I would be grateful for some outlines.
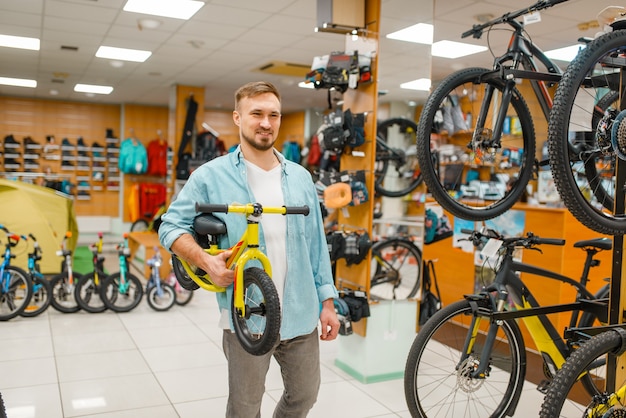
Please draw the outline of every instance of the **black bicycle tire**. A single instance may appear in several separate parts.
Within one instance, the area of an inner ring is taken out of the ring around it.
[[[30,301],[32,294],[32,282],[30,276],[27,272],[20,268],[12,265],[9,265],[4,268],[5,274],[9,271],[12,271],[19,275],[24,282],[24,284],[28,290],[20,306],[16,306],[16,308],[10,312],[6,314],[0,314],[0,321],[4,321],[9,320],[18,316],[22,313]]]
[[[149,227],[149,223],[145,220],[144,219],[140,219],[135,221],[131,224],[130,232],[144,232],[148,231]]]
[[[32,304],[33,300],[37,295],[33,292],[29,305],[20,315],[24,317],[35,317],[47,310],[51,303],[52,297],[52,291],[50,281],[44,277],[32,276],[31,274],[31,279],[33,282],[33,289],[36,284],[41,284],[43,291],[44,298],[42,303],[35,309],[31,310],[29,309]],[[42,292],[38,292],[38,294]]]
[[[578,90],[585,79],[587,72],[607,53],[625,45],[626,41],[626,30],[618,30],[603,35],[595,39],[584,48],[570,64],[564,74],[555,94],[553,107],[550,115],[548,135],[549,157],[555,184],[563,202],[576,219],[589,228],[599,233],[611,235],[623,235],[626,231],[626,216],[613,214],[606,211],[597,210],[587,199],[579,189],[572,172],[568,151],[568,147],[563,139],[569,131],[570,118]]]
[[[0,391],[0,418],[7,418],[6,411],[6,409],[3,397],[2,398],[2,394]]]
[[[189,275],[183,266],[179,258],[174,253],[171,258],[172,262],[172,267],[176,278],[180,286],[187,290],[192,292],[200,288],[200,287]]]
[[[234,308],[234,298],[232,298],[231,307],[231,315],[234,327],[235,333],[244,350],[253,355],[259,356],[268,353],[275,345],[278,341],[280,336],[281,317],[281,313],[279,297],[276,288],[271,279],[264,270],[256,267],[251,267],[244,270],[244,298],[246,298],[247,289],[254,285],[260,290],[263,299],[264,311],[262,315],[265,320],[265,327],[259,338],[254,337],[249,329],[247,319],[240,316]],[[246,309],[250,308],[246,301]]]
[[[128,304],[123,306],[116,304],[117,301],[120,296],[118,285],[121,274],[119,271],[110,275],[103,280],[101,291],[101,298],[109,310],[120,313],[131,311],[139,305],[143,296],[143,287],[141,281],[133,274],[129,272],[126,273],[127,279],[131,284],[135,290],[134,299]]]
[[[388,247],[393,247],[397,248],[398,246],[406,248],[416,259],[417,276],[408,294],[400,299],[409,299],[415,297],[420,288],[422,273],[422,252],[411,240],[403,238],[389,238],[377,242],[371,247],[372,259],[372,264],[375,264],[371,270],[372,277],[370,280],[370,296],[375,296],[380,297],[375,291],[377,287],[381,286],[385,283],[377,283],[375,278],[385,273],[381,270],[387,266],[385,266],[380,264],[375,256],[380,254],[382,250]],[[402,281],[402,277],[400,277],[400,282]]]
[[[99,276],[100,284],[96,285],[93,281],[93,277],[95,276],[95,272],[91,272],[84,275],[77,283],[75,287],[75,298],[79,306],[88,313],[100,313],[107,310],[107,305],[102,300],[100,287],[107,275],[103,272],[98,272]],[[90,297],[96,297],[103,303],[98,306],[93,306],[90,302],[83,299],[81,295],[82,294],[81,289],[85,286],[90,286],[94,289]]]
[[[402,197],[414,191],[423,181],[421,173],[410,182],[406,187],[396,190],[389,190],[384,187],[384,178],[390,166],[389,160],[386,159],[382,160],[377,159],[376,164],[376,168],[380,164],[382,168],[379,170],[377,169],[374,183],[375,187],[375,190],[379,195],[387,197]],[[416,134],[417,130],[417,124],[412,120],[404,118],[391,118],[380,122],[377,125],[376,148],[376,156],[379,157],[379,141],[387,142],[386,136],[387,130],[390,126],[397,125],[411,128]]]
[[[469,68],[455,72],[442,81],[430,95],[423,109],[418,123],[417,140],[417,154],[423,179],[434,199],[446,210],[457,217],[468,220],[479,221],[490,219],[502,214],[511,208],[520,198],[524,192],[534,170],[535,154],[535,134],[533,121],[527,104],[519,91],[514,87],[510,105],[516,110],[523,133],[523,159],[520,167],[518,180],[502,198],[486,206],[472,206],[463,204],[450,195],[441,182],[431,149],[431,134],[433,130],[434,120],[440,105],[456,87],[466,83],[481,84],[481,77],[492,70],[481,68]],[[490,83],[494,85],[498,90],[502,89],[504,81],[490,78]]]
[[[586,341],[576,350],[570,356],[558,372],[549,386],[540,410],[540,418],[550,418],[559,417],[566,399],[572,388],[577,381],[579,376],[588,368],[590,364],[603,355],[614,352],[622,346],[622,336],[614,330],[610,330],[599,334]]]
[[[185,292],[182,292],[176,291],[176,302],[175,303],[180,306],[185,306],[190,303],[193,298],[194,292],[183,288],[181,285],[180,288]],[[179,297],[182,293],[186,296],[183,298]],[[176,290],[176,287],[174,287],[175,289]]]
[[[50,282],[51,286],[52,297],[51,304],[57,311],[64,313],[73,313],[79,311],[80,307],[77,302],[73,290],[65,294],[61,296],[68,296],[72,298],[74,303],[68,306],[62,305],[59,301],[60,296],[57,288],[59,285],[63,285],[68,276],[67,270],[61,273],[52,277]],[[81,279],[81,275],[73,271],[73,279],[75,282]]]
[[[161,305],[156,303],[154,299],[155,295],[158,291],[158,288],[155,286],[151,286],[146,292],[146,297],[148,305],[154,310],[159,312],[163,312],[168,310],[172,308],[176,303],[176,292],[172,286],[166,283],[162,282],[160,285],[163,292],[170,294],[170,302],[166,305]]]
[[[429,378],[425,369],[420,371],[419,366],[427,344],[432,341],[439,347],[444,347],[434,337],[435,333],[445,326],[451,327],[452,319],[461,315],[472,315],[473,309],[468,300],[461,300],[444,307],[433,315],[420,329],[409,351],[404,374],[404,383],[405,399],[412,417],[426,417],[430,416],[423,408],[422,403],[427,398],[418,395],[416,378]],[[523,387],[526,370],[526,355],[523,338],[518,325],[514,320],[506,320],[501,322],[501,328],[505,334],[509,344],[503,344],[511,350],[512,367],[514,371],[510,373],[502,400],[499,402],[491,396],[488,402],[479,401],[478,407],[482,416],[499,417],[512,416]],[[446,351],[455,356],[455,361],[451,361],[452,370],[436,370],[437,378],[431,377],[431,383],[444,384],[445,375],[457,381],[469,381],[470,385],[465,384],[464,388],[470,386],[472,382],[482,382],[479,384],[490,384],[488,380],[491,376],[487,376],[483,379],[475,379],[469,380],[459,375],[459,371],[455,368],[459,359],[456,350],[440,348],[438,352]],[[468,398],[479,397],[476,393],[463,392],[459,384],[454,384],[455,390],[450,387],[442,388],[438,391],[432,387],[424,388],[430,394],[438,397],[450,395],[455,398],[455,402],[444,399],[440,400],[447,408],[458,402],[460,404],[464,395]],[[465,331],[457,333],[459,339],[457,349],[461,347],[466,336]],[[464,416],[458,411],[450,411],[450,417]],[[490,360],[495,362],[498,358],[493,351]],[[489,406],[494,406],[493,411],[484,410]],[[453,342],[448,338],[447,343]]]

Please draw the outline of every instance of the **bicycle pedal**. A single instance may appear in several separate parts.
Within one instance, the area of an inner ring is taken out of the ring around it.
[[[546,394],[549,387],[551,383],[551,380],[543,380],[538,384],[537,389],[538,391],[543,394]]]

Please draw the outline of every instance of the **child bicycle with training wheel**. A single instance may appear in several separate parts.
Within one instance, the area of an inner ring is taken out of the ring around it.
[[[292,207],[264,207],[256,202],[243,205],[211,204],[196,204],[196,211],[202,214],[195,219],[193,227],[198,237],[199,244],[212,256],[225,251],[233,251],[226,262],[226,268],[234,268],[235,276],[231,315],[236,334],[245,351],[255,355],[266,354],[278,340],[281,321],[279,297],[271,278],[272,270],[269,259],[259,248],[259,222],[262,214],[295,214],[308,215],[310,209],[306,206]],[[175,255],[172,260],[175,274],[181,286],[190,290],[201,288],[214,292],[225,292],[226,288],[214,284],[206,273]],[[235,246],[228,249],[220,249],[217,242],[227,231],[225,223],[211,214],[218,213],[238,213],[246,216],[247,222],[245,231]],[[251,260],[258,260],[263,268],[246,266]]]

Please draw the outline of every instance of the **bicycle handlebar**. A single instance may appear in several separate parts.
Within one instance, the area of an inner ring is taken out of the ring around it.
[[[528,232],[526,236],[506,238],[493,230],[489,229],[484,232],[476,231],[468,229],[461,229],[461,232],[471,236],[467,239],[473,242],[476,247],[482,238],[493,239],[499,240],[503,242],[502,246],[511,247],[521,246],[526,248],[530,248],[536,245],[552,245],[561,246],[565,245],[566,240],[555,238],[543,238],[535,235],[531,232]]]
[[[196,212],[203,213],[219,213],[238,212],[247,213],[247,205],[236,206],[225,204],[218,204],[196,203]],[[290,214],[299,214],[307,216],[310,212],[309,206],[283,206],[279,208],[269,208],[263,209],[260,205],[257,207],[261,207],[261,212],[266,211],[269,213]]]
[[[476,24],[469,30],[463,33],[460,37],[465,38],[471,35],[471,36],[477,39],[481,38],[484,29],[500,24],[513,22],[517,18],[526,14],[542,10],[567,1],[569,0],[538,0],[535,4],[516,11],[507,13],[497,18],[491,20],[482,24]]]

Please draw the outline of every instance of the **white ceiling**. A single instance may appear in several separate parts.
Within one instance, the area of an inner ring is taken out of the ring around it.
[[[316,0],[206,0],[204,6],[188,21],[156,17],[164,23],[155,30],[139,29],[136,19],[147,16],[122,11],[126,0],[0,0],[0,33],[41,38],[41,51],[0,48],[0,76],[37,79],[39,85],[34,89],[0,86],[0,95],[34,97],[107,103],[168,104],[172,84],[205,87],[205,107],[232,109],[233,91],[244,82],[262,78],[277,84],[283,95],[283,112],[326,107],[326,91],[308,90],[296,87],[301,78],[260,74],[256,69],[274,60],[309,65],[315,56],[345,49],[346,40],[343,35],[313,32],[316,25]],[[433,22],[433,6],[430,0],[381,0],[382,11],[378,75],[379,89],[387,92],[380,101],[424,101],[428,93],[399,89],[399,83],[430,76],[429,46],[385,39],[384,35],[417,22]],[[582,36],[593,36],[598,29],[579,30],[577,24],[592,21],[601,9],[616,2],[609,0],[571,0],[542,12],[542,22],[526,27],[534,41],[545,50],[569,45]],[[475,15],[489,13],[495,16],[532,4],[510,0],[436,0],[434,7],[435,41],[443,39],[461,41],[460,34],[476,23]],[[94,57],[99,45],[151,50],[154,54],[144,63],[125,62],[122,68],[113,68],[108,60]],[[485,52],[465,59],[450,60],[438,58],[432,60],[434,82],[457,69],[469,66],[491,66],[491,53]],[[111,95],[90,97],[72,91],[76,83],[112,85],[115,89]],[[490,45],[500,54],[509,38],[501,32],[490,37]],[[464,41],[487,46],[487,35],[480,40],[468,39]],[[79,51],[65,50],[61,46],[77,47]],[[54,88],[59,95],[49,95]]]

